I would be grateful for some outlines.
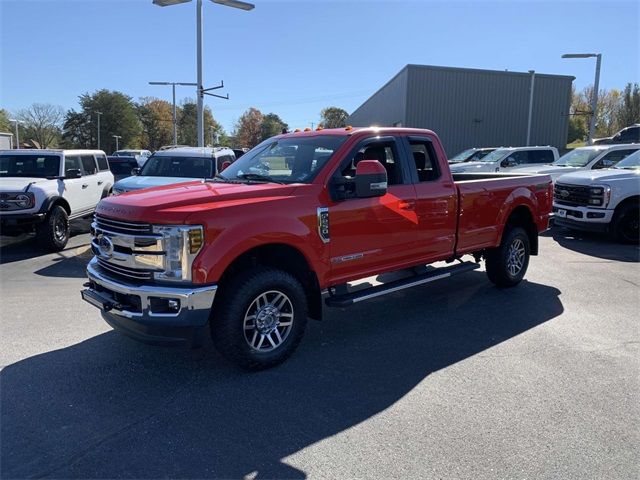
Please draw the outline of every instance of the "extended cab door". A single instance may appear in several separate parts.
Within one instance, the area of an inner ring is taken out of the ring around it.
[[[401,268],[401,264],[411,262],[418,252],[418,220],[416,209],[415,189],[409,177],[404,149],[399,145],[395,137],[374,137],[360,141],[341,163],[330,181],[330,188],[335,201],[329,206],[330,240],[329,245],[332,281],[338,283],[390,269]],[[362,160],[377,160],[387,169],[388,181],[388,191],[384,196],[358,199],[355,195],[355,171],[357,163]]]
[[[419,258],[426,263],[434,260],[443,259],[453,254],[455,246],[458,213],[457,204],[457,191],[446,163],[444,153],[440,148],[436,149],[432,138],[425,136],[410,136],[405,139],[405,146],[410,153],[411,163],[410,169],[416,192],[416,210],[418,221]]]

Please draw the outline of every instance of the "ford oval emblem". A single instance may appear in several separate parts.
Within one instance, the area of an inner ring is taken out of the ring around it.
[[[110,259],[113,255],[114,247],[113,243],[109,237],[102,235],[101,234],[97,240],[98,248],[100,255]]]
[[[566,198],[570,196],[570,192],[567,190],[561,190],[559,193],[560,196],[564,198]]]

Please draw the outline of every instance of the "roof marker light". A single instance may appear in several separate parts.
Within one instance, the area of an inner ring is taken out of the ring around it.
[[[297,128],[294,130],[294,133],[297,133],[301,131],[301,129]]]
[[[348,131],[352,130],[354,128],[350,125],[349,125],[345,127],[345,130]]]
[[[309,127],[307,127],[303,130],[306,132],[311,131],[311,128]]]
[[[316,129],[316,131],[320,131],[324,129],[324,127],[320,126],[319,125]]]

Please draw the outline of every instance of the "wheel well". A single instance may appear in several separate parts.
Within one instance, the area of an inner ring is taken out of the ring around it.
[[[260,265],[273,267],[291,274],[300,282],[305,290],[307,298],[309,317],[318,320],[322,319],[322,305],[321,292],[316,274],[310,267],[304,255],[296,248],[283,244],[269,244],[256,247],[242,254],[229,265],[223,274],[219,282],[222,289],[227,281],[242,270]]]
[[[68,203],[65,199],[61,198],[57,198],[59,199],[54,200],[50,206],[49,209],[50,210],[55,206],[59,205],[60,206],[66,211],[67,215],[71,215],[71,209]]]
[[[616,207],[614,211],[614,219],[616,215],[620,210],[628,205],[633,204],[640,204],[640,196],[636,195],[637,196],[632,196],[627,198],[619,203]]]
[[[511,227],[516,227],[516,226],[524,228],[529,238],[530,247],[531,251],[531,255],[538,255],[538,235],[537,228],[530,210],[527,206],[520,205],[511,212],[507,220],[504,231],[505,232]]]

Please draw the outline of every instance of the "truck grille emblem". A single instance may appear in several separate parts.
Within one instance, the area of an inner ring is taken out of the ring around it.
[[[97,242],[98,248],[100,255],[107,258],[111,258],[113,254],[114,250],[114,246],[111,240],[107,237],[103,235],[98,235]]]

